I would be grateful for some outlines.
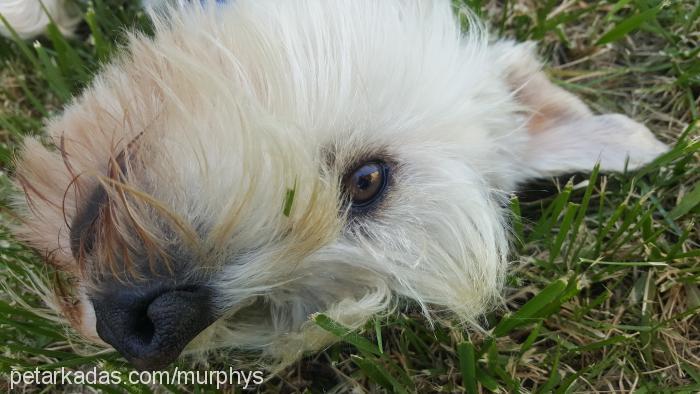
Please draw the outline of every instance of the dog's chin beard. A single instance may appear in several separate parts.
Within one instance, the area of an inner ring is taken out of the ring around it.
[[[322,312],[323,308],[320,304],[314,309],[305,310],[301,313],[292,305],[277,306],[265,296],[254,296],[241,301],[234,306],[230,306],[219,316],[221,316],[212,326],[224,327],[237,332],[254,330],[258,332],[261,338],[274,332],[297,332],[313,313]]]

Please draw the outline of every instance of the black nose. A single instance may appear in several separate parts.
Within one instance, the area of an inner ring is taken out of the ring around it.
[[[96,316],[96,327],[98,335],[118,351],[137,368],[143,370],[153,370],[165,368],[177,358],[188,343],[215,320],[212,312],[210,290],[203,286],[190,286],[171,289],[157,289],[145,290],[137,286],[120,288],[97,295],[92,300]]]

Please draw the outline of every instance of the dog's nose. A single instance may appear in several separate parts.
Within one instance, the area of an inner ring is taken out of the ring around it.
[[[93,305],[96,316],[96,327],[98,335],[105,341],[111,345],[138,369],[145,370],[163,369],[175,360],[190,341],[214,321],[211,304],[211,291],[205,286],[189,286],[164,289],[160,287],[148,290],[141,288],[119,286],[119,289],[103,292],[92,298]]]

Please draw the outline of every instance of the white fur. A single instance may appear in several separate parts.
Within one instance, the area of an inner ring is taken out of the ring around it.
[[[113,155],[140,133],[138,159],[129,173],[128,186],[168,210],[168,215],[135,198],[131,203],[140,222],[165,248],[176,246],[198,259],[191,276],[207,275],[217,290],[216,305],[225,316],[200,335],[190,347],[195,352],[227,347],[256,349],[284,364],[333,340],[308,320],[311,313],[322,312],[353,328],[392,307],[400,296],[414,300],[430,318],[452,317],[471,324],[498,300],[506,268],[508,247],[507,225],[502,207],[510,191],[527,178],[574,170],[589,170],[600,158],[604,169],[619,170],[628,153],[635,168],[666,150],[644,127],[620,115],[594,116],[579,100],[545,80],[531,46],[506,42],[491,44],[482,28],[472,21],[470,30],[462,35],[448,1],[354,0],[239,0],[226,5],[185,7],[155,18],[156,38],[132,37],[128,54],[104,70],[89,89],[48,125],[49,135],[64,149],[74,173],[86,174],[75,184],[62,156],[29,139],[17,171],[50,201],[19,199],[19,209],[28,224],[17,233],[77,277],[82,289],[101,286],[88,275],[76,269],[68,242],[65,214],[69,222],[82,203],[77,187],[93,188]],[[342,209],[339,180],[350,165],[383,154],[396,163],[389,193],[373,217],[351,218]],[[200,238],[164,234],[163,224],[179,223]],[[289,219],[281,213],[284,195],[296,184],[296,196]],[[84,319],[81,332],[94,337],[94,319]],[[96,255],[88,263],[98,266],[107,256]],[[83,301],[87,315],[92,307]]]
[[[67,36],[72,35],[74,28],[80,20],[79,16],[68,0],[2,0],[0,3],[0,13],[20,37],[24,39],[32,38],[44,32],[50,22],[49,15],[63,34]],[[0,34],[7,36],[11,36],[10,31],[6,28],[4,24],[0,23]],[[43,2],[45,10],[41,7]]]

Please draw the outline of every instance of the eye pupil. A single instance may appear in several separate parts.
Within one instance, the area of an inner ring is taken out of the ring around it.
[[[358,167],[347,175],[344,180],[344,186],[352,201],[353,207],[365,207],[373,203],[378,200],[385,188],[387,175],[387,166],[381,162],[368,162]]]
[[[375,172],[370,174],[358,177],[357,186],[359,189],[364,190],[368,189],[373,183],[373,178],[376,178],[377,173]]]

